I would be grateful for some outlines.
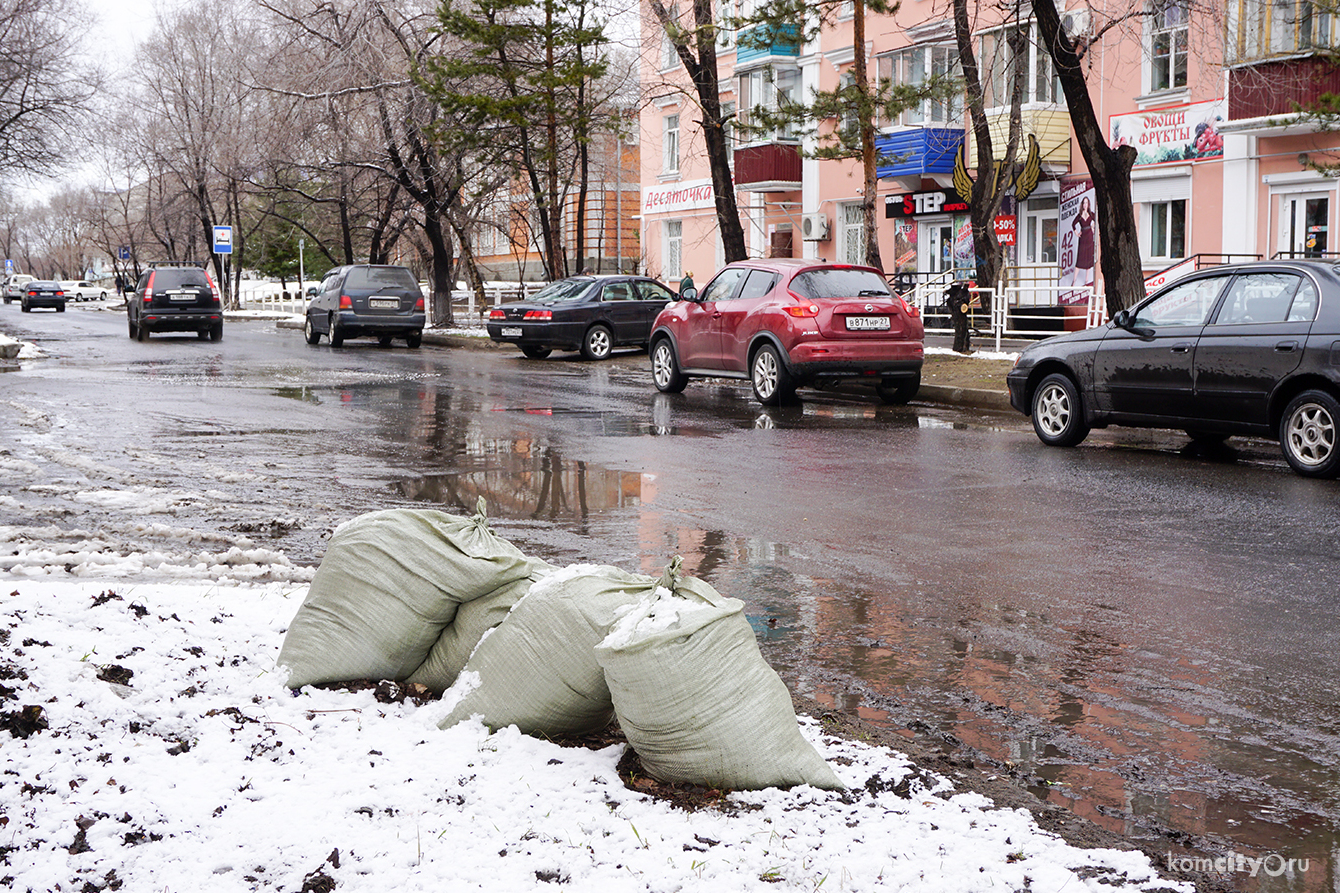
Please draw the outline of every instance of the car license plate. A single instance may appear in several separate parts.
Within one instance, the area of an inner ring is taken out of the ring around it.
[[[375,309],[399,309],[400,303],[398,299],[392,298],[374,298],[369,299],[369,306]]]
[[[886,316],[850,316],[846,318],[847,330],[855,331],[890,330],[890,319]]]
[[[197,296],[195,292],[169,292],[168,296],[170,301],[179,302],[194,301]]]
[[[505,327],[501,329],[501,336],[505,338],[512,337],[521,337],[524,331],[519,327]]]

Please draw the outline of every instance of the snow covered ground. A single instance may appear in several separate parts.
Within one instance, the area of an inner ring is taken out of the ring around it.
[[[615,771],[623,746],[594,750],[566,747],[469,722],[439,731],[440,702],[381,702],[369,691],[311,689],[291,694],[275,664],[285,629],[307,591],[304,583],[237,584],[75,580],[55,573],[0,582],[0,877],[13,890],[285,890],[485,889],[497,893],[551,888],[550,883],[601,891],[758,890],[1031,890],[1191,889],[1158,879],[1142,853],[1078,849],[1039,829],[1026,811],[996,809],[979,794],[955,794],[948,781],[924,774],[895,751],[832,738],[807,717],[801,727],[850,789],[845,795],[806,788],[734,794],[725,808],[684,812],[626,786]]]

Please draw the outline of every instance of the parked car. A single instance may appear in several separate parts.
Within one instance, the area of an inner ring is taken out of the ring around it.
[[[16,273],[9,276],[5,282],[3,289],[3,299],[6,304],[10,303],[14,300],[19,300],[23,292],[23,287],[28,283],[34,280],[35,277],[27,274],[18,274]]]
[[[35,308],[46,307],[53,308],[58,312],[64,312],[67,298],[59,282],[44,280],[31,280],[24,285],[20,298],[22,312],[29,312]]]
[[[327,273],[305,311],[304,334],[308,344],[317,345],[324,333],[333,347],[340,347],[347,338],[376,337],[382,346],[389,346],[394,338],[403,337],[410,348],[419,348],[426,319],[424,297],[411,271],[403,266],[379,265],[348,265],[334,268]]]
[[[63,281],[61,284],[68,298],[77,301],[84,301],[97,299],[105,300],[108,293],[105,287],[99,286],[87,281]]]
[[[646,348],[653,320],[668,303],[677,299],[674,292],[657,280],[648,277],[617,274],[576,276],[551,283],[527,300],[508,303],[491,309],[487,326],[490,338],[496,342],[516,344],[527,358],[542,359],[556,349],[578,351],[589,360],[603,360],[617,347]]]
[[[924,327],[917,311],[891,292],[882,272],[876,268],[802,259],[745,260],[727,265],[701,290],[685,289],[679,301],[663,310],[655,321],[650,341],[653,381],[660,392],[679,392],[696,376],[750,379],[756,398],[766,406],[790,401],[798,387],[825,386],[852,380],[872,383],[883,401],[896,404],[910,401],[919,390],[924,351]]]
[[[1340,472],[1340,372],[1335,345],[1340,344],[1340,265],[1318,261],[1271,262],[1212,267],[1183,277],[1098,328],[1049,338],[1024,350],[1007,378],[1012,406],[1031,417],[1038,437],[1047,445],[1072,446],[1081,442],[1092,428],[1113,425],[1184,429],[1195,441],[1219,441],[1233,435],[1252,435],[1278,439],[1290,467],[1305,477],[1333,477]]]
[[[223,310],[219,291],[206,269],[195,266],[155,266],[141,274],[134,289],[126,297],[129,336],[143,342],[156,332],[195,332],[199,338],[220,341],[223,336]]]

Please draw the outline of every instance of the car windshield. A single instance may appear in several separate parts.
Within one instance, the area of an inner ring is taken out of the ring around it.
[[[579,300],[585,295],[593,280],[586,278],[571,278],[553,282],[539,291],[530,299],[532,302],[550,304],[572,302]]]
[[[813,300],[820,299],[863,297],[892,297],[889,288],[882,276],[871,270],[844,268],[807,270],[794,278],[789,286],[791,290],[802,297]]]
[[[205,273],[202,269],[192,268],[190,269],[164,269],[156,270],[153,284],[156,291],[185,287],[210,287]]]
[[[345,284],[346,288],[375,288],[391,287],[418,290],[418,284],[409,270],[403,267],[387,266],[365,266],[353,268],[349,273]]]

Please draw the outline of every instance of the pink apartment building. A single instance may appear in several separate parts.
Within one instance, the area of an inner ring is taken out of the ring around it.
[[[1091,96],[1111,143],[1128,142],[1141,153],[1131,176],[1145,277],[1184,263],[1188,267],[1230,256],[1327,255],[1338,249],[1330,237],[1337,209],[1336,180],[1319,171],[1340,149],[1340,137],[1294,109],[1324,92],[1340,93],[1340,70],[1318,52],[1337,43],[1332,15],[1303,0],[1230,0],[1214,9],[1193,0],[1159,0],[1132,18],[1132,3],[1070,4],[1063,17],[1070,32],[1092,40],[1087,55]],[[644,18],[643,82],[653,93],[641,116],[641,243],[647,272],[673,283],[690,270],[700,286],[724,263],[701,128],[682,67],[653,17]],[[962,101],[927,101],[881,124],[879,144],[889,161],[879,168],[877,223],[884,270],[911,283],[974,277],[966,202],[953,188],[953,162],[968,130]],[[1043,176],[1023,200],[1008,198],[996,227],[1006,245],[1009,281],[1042,283],[1036,303],[1066,303],[1066,285],[1083,285],[1098,272],[1080,224],[1089,181],[1050,59],[1034,39],[1029,41],[1022,129],[1037,138]],[[734,139],[734,181],[749,252],[859,262],[862,256],[861,173],[857,162],[806,159],[800,134],[780,130],[762,138]],[[814,89],[834,89],[853,67],[852,23],[849,14],[813,43],[758,50],[723,40],[718,50],[723,104],[746,119],[751,108]],[[896,16],[867,16],[866,33],[870,70],[881,76],[912,83],[957,65],[951,11],[945,0],[906,0]],[[974,32],[990,105],[1003,95],[1003,28],[981,19]],[[996,132],[1004,135],[1007,108],[989,109]],[[1098,37],[1102,24],[1122,15],[1125,21]]]

